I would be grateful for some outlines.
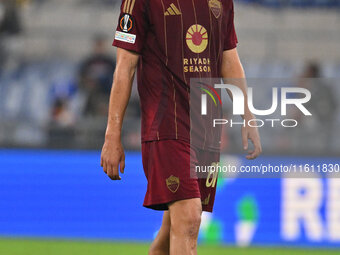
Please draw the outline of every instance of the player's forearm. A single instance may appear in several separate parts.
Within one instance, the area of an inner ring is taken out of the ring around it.
[[[134,74],[134,69],[133,71],[129,70],[121,70],[117,69],[114,76],[114,81],[112,87],[110,98],[109,109],[108,122],[106,132],[106,138],[111,139],[120,139],[123,120],[130,96]]]
[[[224,54],[221,73],[223,78],[225,82],[230,83],[242,90],[244,96],[244,100],[245,106],[244,104],[245,113],[242,117],[246,119],[250,118],[250,119],[254,117],[252,113],[250,111],[247,103],[248,101],[247,88],[248,90],[247,83],[245,77],[245,73],[242,65],[238,55],[236,49],[234,49],[230,51],[225,51]],[[228,93],[232,100],[232,95],[228,89],[227,91]]]
[[[133,81],[136,67],[139,58],[138,54],[119,48],[117,50],[117,62],[116,69],[114,75],[114,79],[111,91],[109,107],[109,111],[107,127],[106,132],[106,139],[120,139],[123,120],[130,96]]]

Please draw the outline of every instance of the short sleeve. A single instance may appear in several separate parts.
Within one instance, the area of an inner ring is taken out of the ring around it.
[[[143,47],[146,37],[148,27],[147,15],[146,11],[147,7],[144,0],[123,0],[121,5],[121,9],[117,27],[115,34],[113,45],[114,46],[134,51],[138,53],[142,52]]]
[[[235,48],[236,48],[238,42],[234,24],[234,8],[233,1],[231,0],[227,0],[228,4],[224,7],[223,18],[223,24],[224,44],[224,50],[229,50]]]

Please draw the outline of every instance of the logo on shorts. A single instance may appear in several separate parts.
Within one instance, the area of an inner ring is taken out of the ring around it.
[[[180,183],[180,182],[179,178],[172,175],[170,177],[166,179],[166,184],[169,190],[173,193],[174,193],[178,190]]]
[[[203,200],[201,202],[202,205],[208,205],[210,200],[210,192],[209,195]]]
[[[220,16],[222,11],[222,3],[218,0],[210,0],[209,2],[209,6],[211,11],[217,20]]]
[[[202,53],[207,48],[208,44],[208,34],[206,29],[202,26],[198,24],[194,24],[187,30],[186,37],[186,41],[187,45],[192,52],[197,53]]]

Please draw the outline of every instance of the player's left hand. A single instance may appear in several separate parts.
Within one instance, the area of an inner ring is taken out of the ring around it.
[[[254,146],[254,149],[249,151],[248,150],[248,155],[245,157],[248,159],[254,159],[258,157],[262,152],[262,148],[259,134],[258,129],[257,127],[251,127],[247,125],[243,127],[242,128],[242,135],[243,149],[247,151],[249,146],[248,141],[250,139]]]

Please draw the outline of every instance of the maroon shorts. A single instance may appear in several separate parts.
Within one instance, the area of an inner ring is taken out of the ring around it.
[[[195,177],[195,166],[209,166],[219,161],[219,152],[205,151],[191,148],[190,144],[179,140],[164,140],[160,141],[142,142],[142,158],[144,170],[148,183],[144,203],[145,207],[157,210],[167,210],[169,203],[180,200],[194,198],[200,198],[202,202],[202,210],[212,212],[215,197],[217,181],[217,174],[205,176],[208,178],[203,178],[199,175],[200,178]]]

